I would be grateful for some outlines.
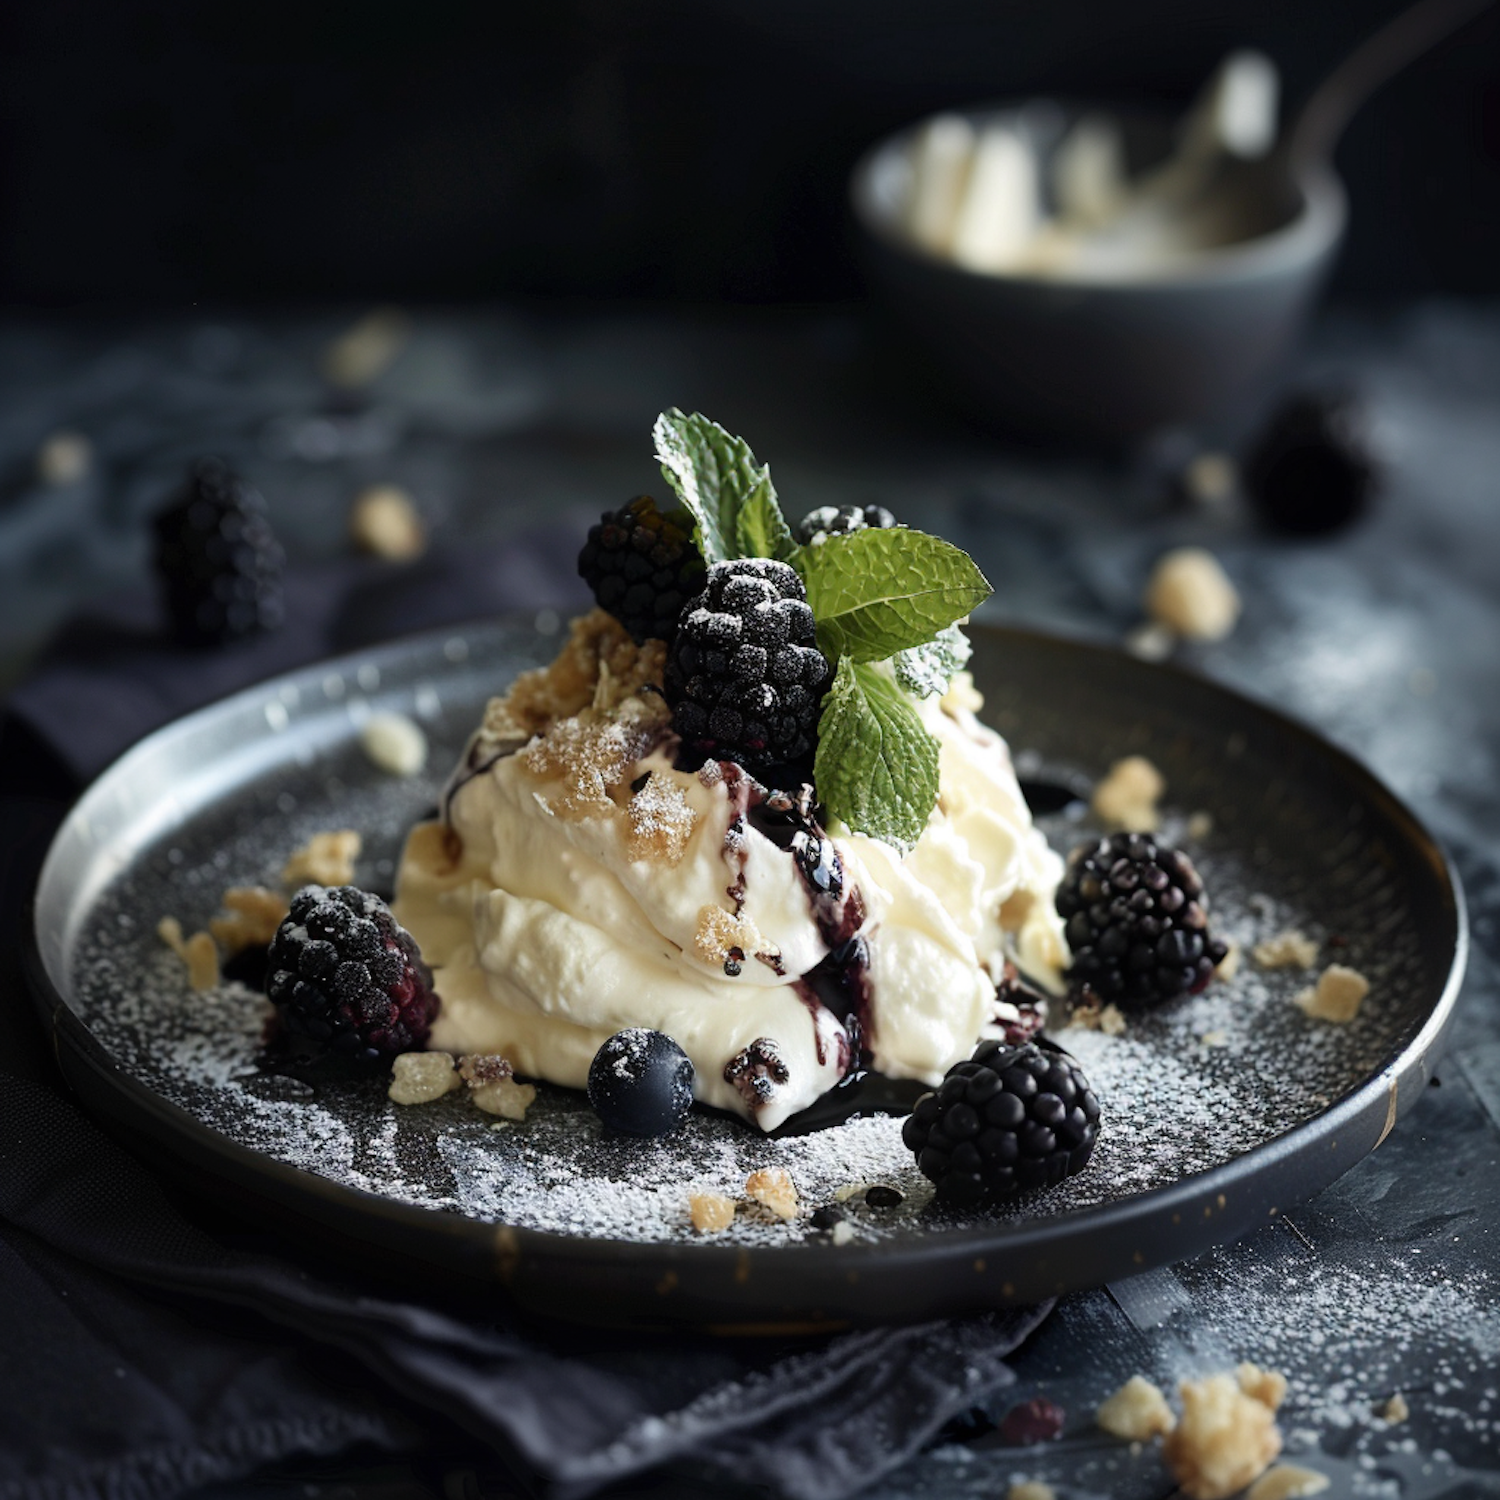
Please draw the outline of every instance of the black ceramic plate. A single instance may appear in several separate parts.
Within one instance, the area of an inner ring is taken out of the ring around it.
[[[1190,848],[1213,894],[1216,925],[1247,949],[1237,977],[1109,1035],[1072,1026],[1057,1035],[1085,1064],[1106,1113],[1099,1148],[1086,1171],[1057,1190],[980,1213],[941,1210],[899,1142],[899,1119],[870,1115],[809,1135],[771,1140],[733,1120],[703,1114],[663,1143],[605,1137],[580,1095],[545,1087],[524,1124],[496,1123],[458,1095],[407,1109],[389,1103],[379,1082],[305,1092],[252,1068],[265,1002],[235,983],[196,997],[154,929],[165,913],[193,931],[215,913],[226,885],[273,881],[289,851],[316,830],[352,826],[365,838],[358,880],[388,889],[404,829],[425,812],[487,696],[558,645],[550,617],[422,637],[272,681],[169,726],[129,752],[86,793],[59,833],[38,883],[30,969],[65,1071],[89,1106],[165,1151],[196,1181],[283,1227],[359,1242],[363,1256],[490,1294],[501,1287],[532,1310],[578,1319],[771,1331],[903,1320],[1048,1297],[1179,1259],[1234,1237],[1317,1192],[1373,1149],[1420,1093],[1451,1016],[1467,944],[1461,900],[1443,855],[1405,807],[1354,761],[1295,723],[1198,678],[1091,646],[990,627],[975,630],[975,676],[1025,778],[1085,787],[1122,754],[1145,753],[1167,776],[1167,832]],[[1250,946],[1291,927],[1317,939],[1321,956],[1364,971],[1373,989],[1354,1023],[1310,1021],[1290,1000],[1314,975],[1254,964]],[[695,1237],[685,1211],[694,1187],[736,1194],[751,1169],[783,1165],[800,1190],[803,1211],[789,1224],[751,1208],[715,1238]],[[358,724],[373,710],[400,709],[424,723],[434,748],[428,773],[405,781],[378,771],[359,749]],[[839,1245],[810,1226],[812,1209],[843,1202],[854,1238]],[[1088,829],[1077,804],[1041,819],[1060,848]],[[904,1195],[896,1208],[868,1204],[863,1190],[879,1183]]]

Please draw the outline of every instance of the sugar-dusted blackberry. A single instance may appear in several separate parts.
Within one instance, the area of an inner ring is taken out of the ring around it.
[[[673,1039],[660,1032],[644,1028],[628,1028],[611,1036],[598,1050],[590,1066],[586,1088],[590,1102],[607,1128],[629,1135],[654,1137],[666,1134],[681,1124],[692,1107],[695,1071],[689,1058]]]
[[[272,1050],[298,1068],[328,1066],[367,1069],[386,1064],[395,1055],[424,1047],[440,1004],[415,940],[396,921],[381,898],[352,886],[328,888],[312,884],[297,893],[269,949],[267,991],[278,1012]]]
[[[950,1067],[939,1089],[920,1097],[903,1127],[903,1142],[916,1154],[918,1169],[936,1185],[939,1198],[964,1205],[1007,1197],[1021,1191],[1053,1186],[1083,1169],[1092,1154],[1099,1130],[1100,1107],[1081,1069],[1064,1051],[1030,1042],[1014,1047],[997,1040],[980,1043],[972,1058]]]
[[[825,506],[817,508],[807,514],[797,528],[797,540],[805,545],[815,545],[830,536],[843,535],[869,528],[888,529],[898,525],[894,516],[886,507],[875,504],[863,506]]]
[[[284,551],[273,533],[261,495],[217,459],[203,459],[191,468],[186,484],[170,504],[154,517],[155,564],[174,635],[186,645],[221,645],[279,627],[284,619]]]
[[[1186,993],[1201,992],[1226,954],[1228,945],[1210,934],[1202,882],[1188,856],[1144,833],[1120,833],[1074,849],[1055,899],[1073,959],[1067,975],[1074,996],[1113,1003],[1127,1010],[1142,1010]]]
[[[1330,532],[1356,519],[1366,509],[1380,481],[1381,471],[1365,409],[1352,392],[1337,389],[1297,394],[1276,410],[1253,444],[1244,465],[1244,484],[1255,509],[1271,525],[1285,532],[1308,535]]]
[[[685,510],[663,514],[651,497],[642,494],[618,510],[607,512],[590,531],[578,559],[578,569],[601,607],[618,619],[638,644],[653,638],[671,641],[684,604],[703,589],[707,572],[693,540],[693,522]]]
[[[666,662],[664,688],[677,732],[690,748],[755,768],[776,767],[802,759],[812,750],[821,699],[829,677],[829,664],[816,646],[814,619],[800,578],[790,566],[763,557],[716,563],[709,569],[705,589],[685,607]]]

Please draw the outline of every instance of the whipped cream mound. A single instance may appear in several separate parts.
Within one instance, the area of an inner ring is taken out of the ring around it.
[[[931,1084],[1016,1011],[997,991],[1008,957],[1036,979],[1054,982],[1067,956],[1051,901],[1063,864],[1032,825],[1003,740],[974,717],[978,696],[966,682],[919,705],[924,724],[940,741],[940,797],[921,838],[906,855],[879,840],[817,825],[809,793],[768,790],[732,761],[677,770],[678,741],[660,692],[662,643],[638,646],[599,609],[574,621],[568,643],[551,666],[521,675],[506,696],[492,700],[447,789],[443,819],[414,828],[400,864],[395,914],[421,945],[443,1003],[429,1045],[453,1053],[502,1053],[518,1073],[581,1089],[598,1046],[624,1026],[644,1026],[669,1034],[694,1062],[696,1098],[772,1129],[819,1098],[858,1065]]]

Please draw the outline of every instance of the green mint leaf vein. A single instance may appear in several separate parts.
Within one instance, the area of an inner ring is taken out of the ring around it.
[[[929,642],[896,653],[892,659],[896,679],[900,685],[920,697],[927,697],[947,692],[953,675],[967,665],[972,653],[972,647],[961,627],[956,624],[944,628]]]
[[[695,521],[695,542],[707,565],[747,556],[779,556],[791,550],[792,538],[779,509],[766,465],[758,465],[748,444],[701,414],[687,415],[673,407],[660,415],[652,432],[663,474]]]
[[[881,839],[905,853],[916,843],[937,800],[939,771],[939,742],[924,728],[909,697],[883,670],[842,657],[822,709],[814,771],[818,794],[830,815],[841,820],[853,831]]]
[[[928,643],[942,630],[968,616],[992,591],[976,564],[961,549],[934,536],[905,528],[869,528],[798,550],[796,558],[817,623],[819,645],[826,654],[870,663]]]

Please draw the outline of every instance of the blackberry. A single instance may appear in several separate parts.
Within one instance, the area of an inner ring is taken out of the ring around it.
[[[607,1128],[626,1134],[645,1137],[662,1136],[683,1123],[693,1103],[694,1066],[678,1044],[663,1033],[644,1028],[627,1028],[610,1037],[599,1049],[591,1064],[586,1088],[590,1102]]]
[[[1366,508],[1380,480],[1380,466],[1372,444],[1365,412],[1353,393],[1338,390],[1302,393],[1290,399],[1275,412],[1252,446],[1245,463],[1244,478],[1248,495],[1262,518],[1280,531],[1308,535],[1331,532],[1357,518]]]
[[[1067,973],[1074,995],[1113,1004],[1139,1011],[1185,993],[1196,994],[1206,986],[1228,947],[1209,933],[1202,882],[1188,857],[1145,833],[1120,833],[1074,850],[1055,899],[1074,961]]]
[[[684,604],[704,588],[706,569],[693,540],[693,523],[684,510],[663,515],[652,498],[642,494],[617,511],[608,511],[590,531],[578,559],[578,571],[588,584],[600,606],[620,622],[639,645],[652,638],[671,642]]]
[[[865,529],[886,529],[895,527],[897,523],[893,514],[883,506],[873,504],[864,506],[825,506],[817,508],[807,514],[797,528],[797,540],[805,545],[813,545],[831,536],[848,534]]]
[[[781,766],[804,758],[812,751],[821,698],[829,676],[828,663],[816,646],[814,619],[800,578],[790,566],[763,557],[716,563],[708,571],[706,588],[685,607],[667,658],[663,685],[677,731],[687,746],[720,759],[730,759],[752,768]]]
[[[970,1204],[1056,1184],[1083,1169],[1091,1155],[1099,1132],[1099,1105],[1079,1066],[1058,1048],[1045,1050],[1033,1042],[1013,1047],[996,1040],[980,1043],[972,1058],[951,1067],[938,1090],[920,1097],[903,1127],[903,1142],[916,1154],[919,1170],[937,1185],[937,1196],[950,1202]]]
[[[381,898],[351,886],[326,888],[312,884],[292,898],[290,910],[269,947],[267,993],[278,1009],[273,1051],[300,1068],[335,1067],[366,1069],[425,1045],[439,1007],[430,972],[412,936],[399,926]]]
[[[186,645],[224,644],[280,627],[284,616],[283,579],[285,555],[272,530],[261,495],[216,458],[197,461],[176,500],[154,517],[155,561],[174,635]]]

